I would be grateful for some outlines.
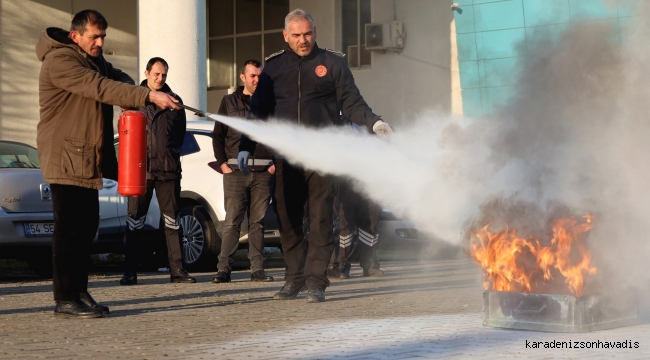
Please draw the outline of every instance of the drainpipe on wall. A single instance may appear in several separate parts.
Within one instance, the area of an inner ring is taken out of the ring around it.
[[[451,19],[450,27],[451,63],[450,62],[451,73],[451,109],[452,115],[463,115],[463,109],[462,92],[460,80],[460,74],[458,56],[458,48],[457,43],[455,19]]]

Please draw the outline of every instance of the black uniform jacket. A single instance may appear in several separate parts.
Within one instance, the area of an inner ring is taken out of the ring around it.
[[[186,117],[184,109],[178,110],[161,109],[156,105],[152,103],[147,103],[146,107],[138,109],[146,114],[148,120],[149,130],[147,138],[147,179],[154,180],[175,180],[181,178],[181,164],[180,157],[186,131]],[[160,90],[173,96],[182,104],[181,98],[173,92],[166,83]],[[146,87],[148,81],[145,79],[140,85]]]
[[[213,133],[213,148],[215,157],[220,165],[227,162],[230,159],[236,159],[239,151],[239,145],[242,134],[241,132],[224,124],[216,121]],[[239,86],[234,93],[227,95],[223,97],[219,108],[217,114],[231,117],[246,118],[249,112],[251,96],[243,94],[244,86]],[[249,159],[271,159],[271,154],[264,145],[257,144],[254,151]],[[256,167],[248,167],[252,170],[265,170],[269,166],[265,166],[259,169]],[[233,170],[239,167],[234,164],[228,164]]]
[[[358,125],[371,129],[375,122],[380,119],[365,102],[354,82],[352,74],[342,53],[332,50],[319,48],[315,43],[311,53],[304,57],[293,52],[290,48],[267,57],[265,67],[260,77],[256,91],[252,97],[249,118],[265,120],[270,117],[295,122],[304,126],[315,127],[342,125],[341,113]],[[239,150],[252,152],[255,142],[243,135]]]

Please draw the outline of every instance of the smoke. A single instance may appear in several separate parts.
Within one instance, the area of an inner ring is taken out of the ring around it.
[[[533,35],[519,50],[525,58],[516,87],[518,93],[491,118],[479,119],[456,118],[434,111],[428,112],[397,130],[388,141],[346,128],[305,128],[279,121],[251,122],[212,115],[215,120],[224,122],[276,150],[290,161],[318,171],[352,178],[357,189],[372,199],[413,221],[419,230],[436,238],[460,244],[474,225],[487,221],[520,226],[519,232],[543,235],[556,215],[594,215],[594,227],[588,239],[599,274],[606,274],[606,282],[647,284],[650,278],[644,268],[650,254],[650,220],[650,191],[646,190],[650,182],[650,122],[646,116],[650,95],[650,53],[647,47],[649,5],[640,2],[636,15],[620,33],[607,22],[579,22],[572,24],[556,41],[543,32]]]
[[[594,254],[592,264],[598,267],[598,280],[591,283],[592,288],[611,286],[647,288],[650,276],[644,269],[650,255],[650,244],[646,238],[650,231],[650,195],[646,189],[650,181],[650,164],[648,157],[650,130],[646,109],[650,93],[648,85],[650,80],[650,53],[645,40],[650,33],[647,19],[650,15],[649,4],[640,1],[634,17],[628,24],[621,24],[620,39],[617,22],[579,22],[574,24],[554,43],[546,33],[535,34],[522,52],[528,55],[517,86],[518,94],[509,105],[502,108],[494,121],[498,123],[496,135],[487,137],[491,163],[523,179],[501,189],[501,196],[492,195],[483,205],[479,214],[468,221],[464,231],[468,231],[480,223],[518,224],[532,229],[539,236],[550,229],[549,222],[560,216],[594,214],[594,227],[588,239],[589,247]]]
[[[262,122],[251,122],[212,115],[213,119],[234,127],[279,152],[290,161],[321,172],[350,177],[354,180],[356,188],[367,196],[414,222],[420,230],[446,240],[458,243],[463,222],[467,219],[469,206],[475,210],[489,188],[481,184],[484,175],[472,165],[476,161],[464,161],[465,158],[479,159],[478,153],[488,154],[485,143],[471,141],[472,136],[479,136],[480,131],[465,129],[457,122],[449,123],[449,118],[435,113],[430,113],[407,128],[395,132],[389,141],[384,141],[373,135],[360,133],[348,127],[315,129],[302,127],[278,121]],[[488,161],[487,156],[482,156],[484,164]]]

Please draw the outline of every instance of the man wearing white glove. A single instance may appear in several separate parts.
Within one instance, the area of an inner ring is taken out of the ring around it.
[[[388,139],[389,135],[393,133],[393,129],[392,128],[389,124],[384,122],[383,120],[378,120],[380,121],[375,122],[372,129],[374,133],[376,133],[380,138],[384,139]]]
[[[316,28],[312,15],[301,9],[295,9],[286,16],[283,36],[289,47],[266,58],[266,64],[251,102],[249,119],[265,120],[270,117],[291,121],[299,125],[317,128],[327,126],[342,125],[341,113],[355,123],[385,138],[392,130],[370,108],[364,100],[355,84],[344,54],[334,50],[319,48],[316,43]],[[323,174],[310,170],[307,163],[304,167],[289,163],[280,156],[275,156],[276,183],[274,207],[278,216],[283,252],[286,266],[284,287],[273,297],[277,300],[294,299],[301,291],[307,290],[307,302],[320,302],[325,300],[324,291],[329,284],[327,270],[334,247],[333,226],[333,202],[336,189],[335,180],[331,175]],[[244,135],[239,145],[238,164],[243,174],[247,172],[248,157],[254,152],[256,143]],[[309,232],[309,245],[307,254],[305,250],[303,224],[306,202],[308,202]]]

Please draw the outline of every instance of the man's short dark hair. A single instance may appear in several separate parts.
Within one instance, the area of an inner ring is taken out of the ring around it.
[[[261,68],[262,66],[261,62],[257,60],[251,59],[250,60],[246,60],[243,64],[241,71],[241,74],[244,74],[247,65],[252,65],[257,68]]]
[[[148,62],[146,66],[146,71],[151,71],[152,68],[155,63],[159,62],[165,66],[166,70],[169,70],[169,68],[168,64],[163,58],[159,57],[152,57]]]
[[[83,35],[87,25],[96,26],[100,30],[105,30],[109,27],[107,21],[102,14],[95,10],[89,10],[91,9],[78,12],[73,18],[71,24],[71,31],[76,31]]]

